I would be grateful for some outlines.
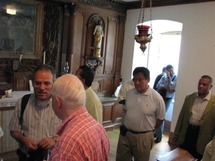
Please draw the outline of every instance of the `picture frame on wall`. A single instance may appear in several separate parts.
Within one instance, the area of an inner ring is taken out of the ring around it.
[[[3,58],[15,58],[20,57],[21,53],[23,56],[23,58],[38,58],[38,54],[40,54],[41,46],[41,28],[42,21],[41,23],[42,6],[41,2],[31,1],[20,1],[8,0],[4,0],[0,6],[0,56]]]

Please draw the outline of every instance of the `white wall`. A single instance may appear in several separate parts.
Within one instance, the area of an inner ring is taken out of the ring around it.
[[[212,17],[215,16],[215,2],[207,2],[205,3],[199,3],[183,5],[179,5],[163,7],[156,7],[152,9],[152,20],[162,19],[176,21],[183,23],[183,27],[181,43],[181,48],[179,61],[178,79],[177,83],[175,103],[172,120],[171,128],[171,132],[173,132],[175,127],[176,122],[184,100],[185,96],[197,90],[197,86],[198,80],[201,75],[208,74],[212,76],[215,81],[215,22]],[[134,10],[128,10],[127,14],[127,18],[125,28],[125,35],[123,52],[122,69],[122,76],[124,80],[130,79],[132,67],[133,52],[135,27],[138,20],[139,8]],[[147,9],[145,12],[145,21],[149,20],[147,13]]]

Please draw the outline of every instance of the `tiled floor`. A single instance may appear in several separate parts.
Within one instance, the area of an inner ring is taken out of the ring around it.
[[[156,158],[160,155],[162,155],[167,153],[173,149],[175,148],[173,147],[171,147],[168,143],[168,134],[164,134],[163,137],[162,141],[159,143],[155,143],[151,151],[150,160],[148,161],[156,161]],[[109,161],[115,161],[116,153],[117,143],[119,134],[119,130],[116,130],[116,129],[112,131],[108,131],[108,135],[110,140],[110,147],[111,145],[110,150]]]

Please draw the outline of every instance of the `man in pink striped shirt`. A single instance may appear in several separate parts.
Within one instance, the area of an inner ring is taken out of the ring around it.
[[[56,115],[62,120],[63,120],[63,124],[58,128],[57,133],[59,137],[55,146],[51,154],[49,161],[107,161],[110,148],[109,141],[105,130],[102,125],[92,118],[93,117],[89,114],[84,106],[85,104],[85,90],[82,83],[80,81],[76,76],[70,74],[66,74],[58,78],[54,83],[52,96],[53,102],[53,108]]]

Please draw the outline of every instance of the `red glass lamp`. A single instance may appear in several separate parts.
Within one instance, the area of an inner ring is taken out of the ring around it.
[[[139,19],[138,22],[139,22],[136,27],[137,27],[137,31],[139,32],[135,35],[135,39],[137,43],[140,43],[140,49],[144,52],[146,49],[147,48],[146,45],[149,41],[150,43],[152,38],[151,34],[149,34],[149,29],[152,27],[145,25],[143,25],[144,17],[144,0],[142,0],[141,6]],[[150,18],[151,16],[151,4],[152,4],[151,0],[150,1]],[[141,16],[142,14],[142,23],[140,23]]]

